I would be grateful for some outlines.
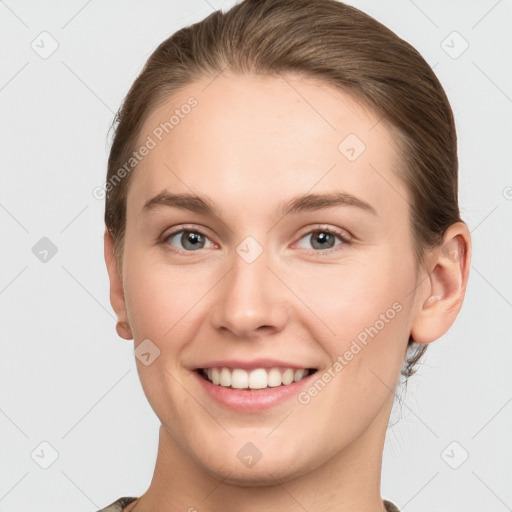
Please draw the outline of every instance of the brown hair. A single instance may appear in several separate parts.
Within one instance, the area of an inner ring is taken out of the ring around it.
[[[378,113],[397,132],[400,149],[400,164],[397,171],[408,188],[411,199],[411,229],[418,266],[424,262],[425,249],[438,245],[449,225],[461,221],[458,205],[458,168],[455,125],[452,112],[444,90],[428,64],[414,48],[386,27],[365,13],[335,0],[244,0],[226,12],[216,11],[200,22],[181,29],[160,44],[147,61],[142,71],[131,87],[114,121],[115,131],[108,164],[105,222],[114,240],[115,254],[121,271],[126,215],[126,199],[131,173],[116,182],[116,175],[133,153],[143,123],[157,105],[184,86],[207,75],[217,75],[227,68],[234,73],[270,75],[288,72],[318,79],[348,92]],[[402,373],[406,378],[414,373],[416,364],[428,345],[417,345],[410,337],[406,361]]]

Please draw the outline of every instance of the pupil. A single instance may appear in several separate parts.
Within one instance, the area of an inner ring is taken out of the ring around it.
[[[192,249],[201,249],[204,244],[203,236],[197,233],[189,232],[185,232],[182,236],[182,243],[185,248]]]
[[[315,248],[323,249],[328,248],[332,248],[334,244],[334,237],[329,233],[319,231],[316,236],[314,236],[312,245]]]

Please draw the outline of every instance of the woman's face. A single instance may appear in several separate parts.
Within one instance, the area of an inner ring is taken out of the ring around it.
[[[127,317],[134,337],[140,378],[150,404],[161,421],[166,445],[175,455],[219,478],[252,484],[301,475],[351,450],[376,450],[382,443],[414,316],[419,306],[408,191],[396,175],[396,143],[388,126],[375,113],[328,85],[290,75],[284,77],[238,76],[225,74],[189,85],[156,109],[146,121],[138,142],[148,148],[133,174],[127,197],[127,220],[122,273]]]

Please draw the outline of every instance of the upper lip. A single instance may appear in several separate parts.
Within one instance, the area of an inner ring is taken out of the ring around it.
[[[308,369],[314,367],[282,360],[263,358],[247,361],[235,360],[221,360],[209,361],[199,365],[194,369],[203,369],[219,367],[236,368],[248,370],[253,370],[259,368],[269,368],[280,367],[296,369]]]

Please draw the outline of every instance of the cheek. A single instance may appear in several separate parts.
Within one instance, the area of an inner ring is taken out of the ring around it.
[[[332,338],[335,345],[342,340],[350,340],[360,332],[376,323],[378,328],[382,330],[381,314],[384,317],[386,328],[392,322],[386,322],[399,317],[396,310],[404,308],[404,300],[414,286],[413,266],[402,260],[398,266],[395,257],[374,253],[359,259],[346,259],[343,264],[318,266],[302,272],[290,272],[289,277],[297,294],[307,305],[324,326],[324,339]]]
[[[339,425],[351,417],[343,432],[346,442],[370,424],[381,409],[392,397],[400,372],[407,345],[411,299],[408,295],[414,284],[413,266],[402,260],[399,265],[392,256],[370,259],[365,263],[353,263],[322,276],[317,274],[298,279],[302,282],[301,297],[308,297],[308,305],[322,321],[314,320],[309,324],[310,332],[315,327],[315,337],[331,360],[331,366],[317,375],[310,388],[298,397],[309,417],[322,418],[321,426],[313,426],[319,436],[332,436],[334,443],[340,442]]]
[[[125,267],[125,295],[127,310],[135,340],[139,341],[146,338],[153,340],[157,345],[162,344],[169,339],[173,339],[173,347],[180,338],[179,334],[190,318],[200,310],[199,306],[202,299],[214,285],[215,279],[207,269],[198,270],[192,266],[172,266],[160,260],[156,261],[135,248],[129,254],[126,250],[127,257]]]
[[[329,399],[344,404],[343,409],[356,414],[363,402],[368,404],[366,411],[371,415],[389,395],[389,389],[394,389],[404,359],[410,326],[411,304],[411,292],[415,284],[414,260],[404,253],[403,258],[396,258],[393,250],[379,253],[375,252],[367,258],[348,260],[346,265],[328,266],[323,270],[294,277],[301,297],[307,298],[307,304],[317,317],[310,322],[309,329],[315,329],[315,337],[331,360],[331,374],[333,385],[329,385]]]

